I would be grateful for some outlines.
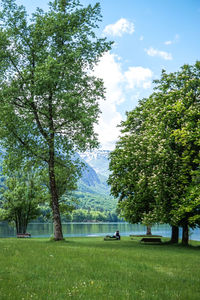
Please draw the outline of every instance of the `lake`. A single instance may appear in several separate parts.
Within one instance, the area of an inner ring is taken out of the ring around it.
[[[118,223],[62,223],[64,237],[77,237],[86,236],[90,237],[95,236],[99,236],[112,235],[116,230],[120,231],[121,236],[128,236],[131,234],[146,234],[146,227],[142,225],[138,224]],[[49,237],[53,236],[53,223],[30,223],[28,227],[27,232],[31,233],[31,237]],[[16,231],[14,227],[10,226],[5,222],[0,222],[0,238],[7,237],[16,237]],[[171,229],[169,225],[164,224],[160,225],[154,225],[152,228],[152,234],[161,235],[165,237],[170,237],[171,233]],[[200,240],[200,229],[190,230],[190,240]],[[180,230],[180,238],[181,236],[181,228]]]

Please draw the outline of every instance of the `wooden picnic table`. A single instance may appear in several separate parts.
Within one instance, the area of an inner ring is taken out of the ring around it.
[[[161,238],[155,237],[143,237],[140,242],[149,243],[161,243],[161,241],[162,243]]]

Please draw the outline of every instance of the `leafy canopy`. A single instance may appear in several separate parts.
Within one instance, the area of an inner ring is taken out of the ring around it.
[[[72,160],[71,156],[74,150],[83,150],[98,146],[97,137],[94,131],[94,124],[98,122],[99,109],[98,101],[104,97],[104,89],[102,80],[94,77],[92,73],[94,66],[105,51],[110,50],[111,44],[104,38],[97,38],[95,32],[98,23],[101,19],[100,7],[98,3],[93,6],[82,7],[78,0],[55,0],[49,3],[49,11],[45,12],[38,8],[29,20],[24,6],[17,6],[14,0],[1,0],[2,9],[0,13],[0,87],[0,138],[7,153],[14,153],[23,160],[28,158],[44,167],[48,167],[51,198],[55,229],[55,237],[58,241],[63,238],[60,218],[57,182],[55,172],[55,166],[67,167],[68,162]]]
[[[199,187],[200,139],[200,63],[196,62],[195,66],[184,65],[180,71],[168,74],[164,71],[162,72],[161,79],[155,81],[156,84],[155,91],[149,98],[141,100],[135,109],[127,114],[127,120],[121,123],[122,131],[122,135],[110,157],[110,166],[111,174],[109,178],[109,182],[111,186],[111,193],[119,199],[119,209],[122,215],[129,221],[134,223],[144,221],[145,223],[164,222],[174,225],[181,225],[188,224],[192,227],[199,225],[199,212],[200,204],[199,199],[200,191]]]

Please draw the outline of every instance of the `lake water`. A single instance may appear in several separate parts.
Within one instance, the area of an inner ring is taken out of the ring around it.
[[[146,227],[142,225],[137,224],[119,223],[65,223],[62,224],[63,228],[63,233],[65,237],[77,237],[86,236],[90,237],[95,236],[104,236],[108,234],[111,235],[117,230],[121,231],[120,232],[121,236],[128,236],[131,234],[146,234]],[[31,233],[31,237],[49,237],[53,236],[53,223],[30,223],[28,227],[27,232]],[[161,235],[165,237],[171,237],[171,229],[169,225],[164,224],[162,225],[156,225],[152,227],[152,234]],[[0,238],[5,237],[16,237],[16,231],[14,227],[10,226],[4,222],[0,223]],[[200,240],[200,229],[190,230],[190,240]],[[180,238],[181,236],[181,228],[180,230]]]

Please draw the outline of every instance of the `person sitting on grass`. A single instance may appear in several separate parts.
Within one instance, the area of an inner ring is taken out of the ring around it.
[[[113,238],[116,238],[120,240],[120,237],[119,230],[118,230],[114,233]]]
[[[111,239],[115,239],[120,240],[120,236],[119,231],[118,229],[114,234],[115,235],[109,236],[111,235],[106,235],[106,238],[105,236],[104,240]]]

